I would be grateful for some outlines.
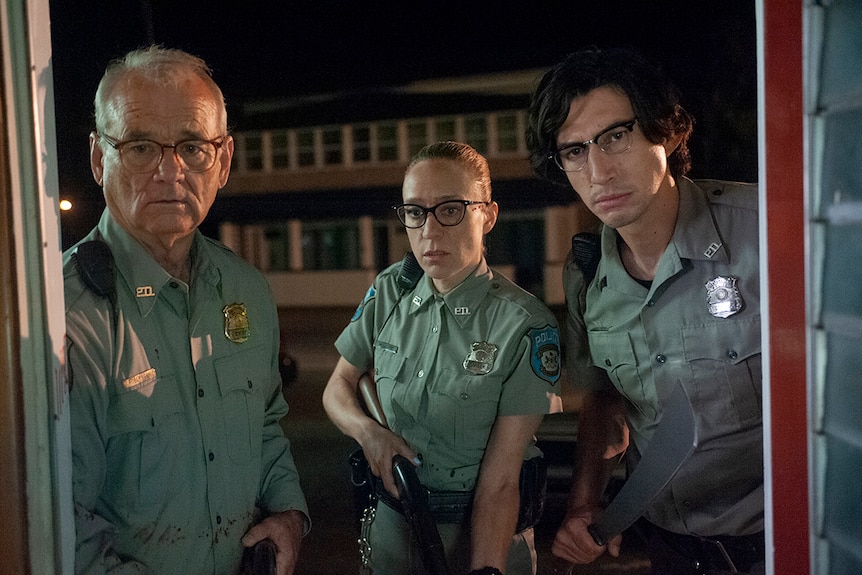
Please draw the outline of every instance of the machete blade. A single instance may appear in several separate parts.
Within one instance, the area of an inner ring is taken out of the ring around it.
[[[605,545],[609,539],[624,531],[640,517],[654,498],[658,495],[697,446],[698,440],[694,412],[687,394],[681,382],[677,382],[675,388],[664,405],[661,419],[651,439],[640,460],[618,494],[598,518],[588,529],[597,545]]]

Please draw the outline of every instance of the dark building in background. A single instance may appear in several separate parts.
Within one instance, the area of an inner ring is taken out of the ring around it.
[[[571,235],[593,222],[580,207],[573,191],[538,180],[531,174],[524,137],[528,95],[541,70],[424,81],[398,89],[339,94],[318,98],[248,103],[234,113],[236,149],[231,177],[208,217],[206,233],[217,237],[267,274],[281,306],[354,305],[379,270],[402,257],[409,246],[403,229],[394,216],[392,206],[400,202],[402,178],[408,161],[422,146],[445,139],[468,142],[489,159],[494,197],[500,206],[500,220],[487,239],[489,263],[550,303],[563,302],[558,279]]]

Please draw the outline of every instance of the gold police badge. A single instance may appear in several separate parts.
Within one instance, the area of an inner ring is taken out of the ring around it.
[[[238,303],[233,303],[223,307],[224,321],[224,333],[228,340],[235,343],[244,343],[249,339],[250,331],[246,305]]]
[[[463,367],[468,371],[476,375],[484,375],[488,373],[492,370],[498,346],[487,342],[475,342],[471,344],[471,349],[463,363]]]
[[[719,276],[705,283],[707,294],[708,309],[711,315],[721,318],[726,318],[738,312],[743,309],[744,305],[741,295],[737,286],[738,278],[731,276]]]

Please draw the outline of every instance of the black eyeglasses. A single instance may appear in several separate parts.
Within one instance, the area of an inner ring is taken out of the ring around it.
[[[611,126],[602,131],[589,141],[567,145],[548,157],[562,170],[568,172],[580,171],[586,166],[588,157],[588,146],[595,143],[602,152],[609,154],[617,154],[625,152],[631,147],[633,127],[639,119],[635,118],[631,120],[618,123]]]
[[[122,141],[100,134],[101,138],[118,151],[121,163],[127,170],[137,173],[143,173],[155,170],[161,162],[166,148],[172,149],[176,157],[180,159],[189,172],[205,172],[212,168],[215,163],[218,149],[224,144],[222,139],[212,140],[192,139],[179,141],[173,144],[163,144],[149,139],[139,139]]]
[[[401,223],[407,228],[414,229],[423,227],[429,213],[433,213],[438,222],[443,226],[455,226],[463,221],[467,206],[480,204],[487,205],[491,202],[483,201],[449,200],[427,208],[416,204],[404,204],[393,206]]]

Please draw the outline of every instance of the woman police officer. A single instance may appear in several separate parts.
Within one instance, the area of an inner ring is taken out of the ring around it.
[[[404,265],[394,264],[379,274],[335,345],[341,355],[323,394],[324,408],[337,427],[358,442],[378,483],[376,511],[364,515],[362,556],[367,572],[390,575],[426,573],[404,517],[398,510],[396,488],[392,478],[392,458],[398,454],[413,462],[422,484],[430,491],[431,505],[452,572],[532,574],[536,571],[532,524],[536,522],[543,475],[518,482],[523,470],[540,456],[533,437],[545,414],[560,405],[556,386],[560,373],[559,332],[555,318],[542,302],[487,266],[483,238],[495,226],[499,206],[492,200],[488,162],[469,145],[444,141],[424,148],[410,162],[402,185],[403,203],[395,208],[423,274],[414,285],[404,285]],[[357,384],[364,373],[373,373],[388,429],[369,417],[357,398]],[[457,502],[459,496],[468,503],[463,514],[438,515],[435,501]]]

